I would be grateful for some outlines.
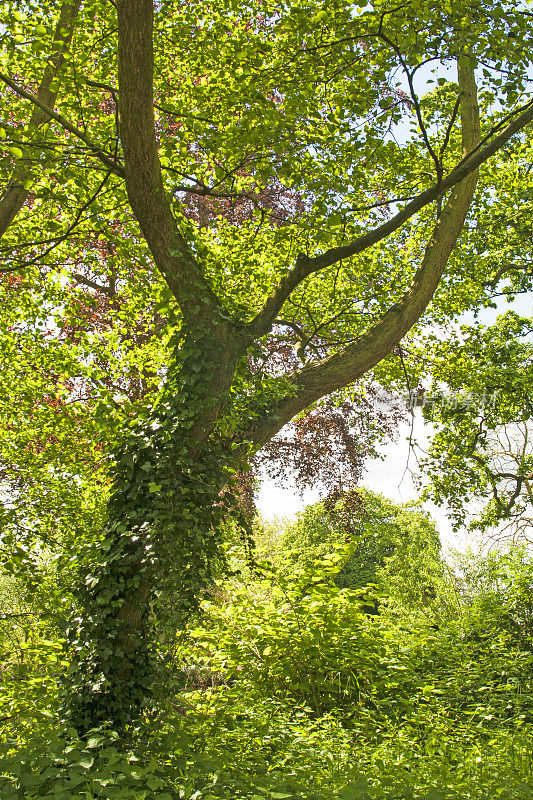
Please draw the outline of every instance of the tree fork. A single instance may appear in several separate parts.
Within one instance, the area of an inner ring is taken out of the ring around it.
[[[252,323],[236,323],[208,283],[198,255],[182,235],[164,188],[155,132],[153,86],[153,0],[117,0],[118,30],[119,132],[123,147],[125,183],[131,207],[157,267],[166,280],[182,311],[182,336],[170,363],[168,379],[151,414],[125,431],[123,447],[116,451],[113,470],[114,489],[109,506],[101,564],[87,577],[82,591],[83,619],[79,619],[74,670],[80,690],[71,707],[71,717],[81,731],[104,722],[125,726],[149,695],[151,627],[157,592],[177,586],[179,612],[186,616],[210,581],[212,566],[220,554],[215,530],[223,512],[219,492],[230,481],[231,447],[216,434],[216,422],[223,414],[236,368],[253,340],[267,333],[281,306],[296,286],[310,274],[370,247],[400,227],[410,216],[451,190],[409,290],[377,323],[351,345],[320,362],[308,365],[289,376],[294,390],[250,426],[241,437],[259,448],[296,414],[325,395],[355,381],[387,355],[424,313],[434,294],[465,220],[476,186],[478,166],[533,118],[533,105],[488,146],[480,149],[479,116],[472,62],[463,56],[459,64],[460,109],[464,160],[438,185],[420,194],[400,215],[359,241],[312,258],[298,257],[295,273],[289,273]]]
[[[388,355],[420,318],[432,300],[453,249],[461,233],[477,185],[478,171],[477,166],[455,187],[437,220],[420,265],[407,292],[370,329],[349,346],[319,362],[307,366],[292,376],[294,391],[254,425],[247,434],[258,450],[298,413],[324,396],[356,381]],[[480,140],[480,122],[473,62],[467,56],[461,56],[458,62],[458,74],[463,155],[471,154]]]

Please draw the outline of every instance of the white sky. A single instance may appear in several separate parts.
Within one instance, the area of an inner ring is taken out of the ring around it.
[[[383,458],[368,460],[361,484],[372,491],[382,494],[397,503],[405,503],[418,497],[418,491],[414,484],[410,470],[415,470],[416,463],[412,453],[409,459],[409,470],[406,471],[409,448],[410,422],[400,426],[396,440],[379,448]],[[285,517],[292,518],[307,505],[321,499],[320,492],[311,490],[306,492],[303,499],[293,486],[288,485],[282,488],[269,479],[263,479],[257,498],[257,506],[261,515],[268,520]],[[427,502],[424,507],[428,510],[437,524],[443,546],[463,549],[474,542],[467,542],[464,535],[454,535],[444,509]],[[427,434],[421,417],[418,413],[415,418],[414,437],[420,445],[424,446],[427,442]]]

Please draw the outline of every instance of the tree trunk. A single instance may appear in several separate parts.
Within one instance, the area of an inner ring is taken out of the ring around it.
[[[99,563],[84,577],[80,597],[81,614],[72,633],[74,658],[70,675],[68,709],[70,720],[81,733],[105,723],[121,729],[136,716],[148,697],[153,676],[152,653],[155,618],[166,614],[170,604],[173,621],[182,625],[212,581],[213,569],[221,557],[220,537],[216,534],[225,513],[224,488],[230,481],[231,451],[212,429],[226,402],[229,385],[244,348],[243,336],[231,326],[219,324],[210,331],[193,332],[179,344],[164,388],[147,418],[130,422],[121,447],[114,453],[113,486],[102,541],[98,549]],[[157,601],[164,594],[164,606]]]

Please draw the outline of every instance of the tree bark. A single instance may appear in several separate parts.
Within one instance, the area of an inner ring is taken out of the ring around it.
[[[153,49],[153,0],[117,0],[118,28],[119,131],[124,153],[126,187],[131,206],[158,268],[165,278],[186,318],[219,314],[223,309],[221,302],[212,291],[204,277],[201,268],[181,232],[173,216],[169,200],[164,189],[155,133],[153,83],[154,60]]]
[[[485,146],[479,147],[480,139],[467,151],[463,145],[463,159],[450,173],[433,186],[418,195],[394,216],[378,227],[367,232],[348,244],[333,248],[311,258],[300,252],[294,266],[280,282],[265,302],[264,306],[248,326],[254,336],[260,336],[269,332],[284,303],[297,286],[309,276],[327,267],[354,256],[373,246],[392,234],[427,205],[443,197],[446,192],[460,184],[465,184],[471,175],[477,175],[479,167],[493,156],[516,134],[533,121],[533,101],[529,101],[522,109],[521,113]],[[474,122],[473,118],[469,119],[469,113],[462,102],[463,142],[466,131]],[[464,89],[466,78],[463,74],[463,87],[462,96],[465,101]],[[479,129],[479,110],[476,110],[478,118],[477,125]],[[467,67],[458,69],[462,74]]]
[[[210,579],[211,562],[217,557],[216,525],[221,490],[228,477],[230,442],[224,447],[215,433],[215,423],[223,413],[237,366],[253,340],[269,332],[275,316],[294,288],[310,274],[356,254],[389,235],[422,208],[451,190],[451,195],[439,217],[409,291],[376,324],[349,347],[291,375],[292,391],[259,419],[243,436],[258,449],[297,413],[325,395],[354,382],[391,352],[424,312],[432,298],[464,223],[476,187],[478,166],[533,118],[533,104],[489,145],[479,149],[480,129],[473,66],[468,59],[460,59],[459,76],[463,161],[437,185],[423,192],[393,219],[350,244],[310,258],[303,255],[249,325],[232,319],[209,285],[199,259],[183,235],[165,191],[157,147],[154,116],[153,0],[117,0],[118,32],[119,132],[123,148],[125,183],[131,207],[158,268],[179,303],[183,315],[182,342],[177,346],[164,390],[148,420],[125,436],[125,444],[115,455],[114,490],[109,507],[102,560],[86,581],[82,596],[84,611],[77,633],[78,695],[72,698],[71,714],[80,731],[107,721],[122,726],[137,713],[149,691],[153,609],[156,593],[172,579],[178,587],[184,612],[191,609]]]
[[[68,715],[81,734],[102,724],[122,729],[137,715],[150,694],[155,614],[171,603],[177,610],[175,624],[182,624],[212,580],[213,568],[221,554],[217,531],[223,506],[222,492],[230,480],[227,466],[232,457],[230,448],[213,438],[213,426],[222,414],[236,368],[248,340],[228,325],[222,342],[222,328],[189,329],[183,340],[179,342],[169,365],[166,383],[149,418],[125,431],[124,442],[114,455],[113,486],[101,548],[101,560],[82,578],[79,598],[81,613],[72,632],[73,657],[70,683],[74,689],[68,703]],[[164,595],[164,606],[158,606],[158,595]]]

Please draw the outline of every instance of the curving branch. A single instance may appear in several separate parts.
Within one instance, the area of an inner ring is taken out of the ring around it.
[[[70,46],[80,6],[82,0],[65,0],[62,5],[53,40],[53,50],[54,54],[50,59],[37,92],[34,106],[27,129],[29,131],[35,131],[49,120],[50,114],[54,107],[57,97],[59,81],[66,54]],[[27,181],[31,178],[31,162],[26,159],[22,159],[15,168],[11,176],[9,183],[0,199],[0,238],[4,234],[15,217],[22,207],[28,195]]]
[[[444,196],[446,192],[477,173],[479,166],[489,159],[497,152],[517,133],[533,121],[533,99],[521,109],[521,113],[487,144],[480,148],[477,142],[465,151],[463,144],[464,157],[460,163],[439,182],[419,194],[406,205],[394,216],[376,228],[363,234],[348,244],[330,249],[312,258],[299,252],[294,266],[282,279],[255,318],[249,323],[248,327],[253,336],[259,337],[269,332],[284,303],[296,287],[309,276],[327,267],[360,253],[384,239],[400,228],[403,224],[426,206]],[[462,118],[466,112],[462,101]],[[463,142],[464,144],[465,131],[463,126]],[[464,100],[464,88],[461,94]]]
[[[292,376],[293,392],[278,403],[276,408],[257,422],[248,435],[258,449],[298,413],[322,397],[354,382],[388,355],[418,320],[430,302],[463,227],[474,193],[478,177],[477,162],[472,166],[468,157],[464,163],[470,167],[453,191],[436,224],[419,268],[408,291],[369,330],[344,349],[319,362],[307,366]],[[460,110],[463,152],[469,154],[480,140],[479,112],[473,66],[471,60],[463,57],[459,60],[458,73],[461,102]],[[334,250],[325,254],[325,261],[333,264]],[[351,249],[353,244],[336,250]],[[533,103],[530,114],[533,119]]]

